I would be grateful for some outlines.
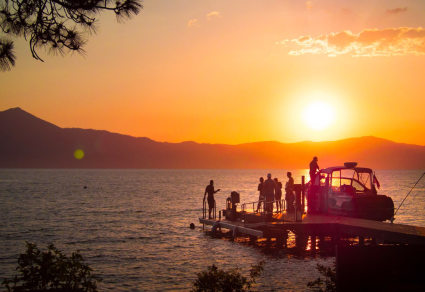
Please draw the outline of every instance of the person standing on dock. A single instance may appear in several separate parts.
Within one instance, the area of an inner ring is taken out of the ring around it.
[[[273,213],[273,203],[275,196],[275,188],[276,190],[275,182],[272,180],[271,175],[269,172],[267,175],[267,180],[264,181],[264,185],[263,185],[265,200],[266,200],[265,207],[265,211],[269,213]]]
[[[262,177],[261,176],[259,180],[260,182],[258,186],[259,196],[259,200],[257,205],[257,209],[256,212],[258,213],[259,210],[261,206],[261,204],[262,202],[264,207],[264,199],[265,201],[263,186],[264,182],[264,178]]]
[[[318,159],[316,155],[310,163],[310,169],[309,173],[311,182],[313,182],[315,176],[317,171],[320,170],[319,166],[317,162],[318,162]]]
[[[211,219],[211,211],[214,209],[215,205],[215,201],[214,194],[221,190],[220,189],[214,190],[214,181],[212,180],[210,180],[210,184],[206,187],[203,200],[205,201],[205,198],[208,193],[207,201],[208,200],[209,213],[209,217],[207,218]]]
[[[290,212],[294,211],[294,198],[295,200],[294,191],[294,180],[291,172],[287,172],[288,181],[286,182],[285,189],[285,198],[287,207],[287,211]]]
[[[282,183],[278,181],[278,178],[274,178],[275,186],[275,193],[276,207],[278,212],[281,211],[282,211],[282,204],[281,200],[282,194]]]

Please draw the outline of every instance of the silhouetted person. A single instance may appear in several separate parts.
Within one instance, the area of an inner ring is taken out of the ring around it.
[[[259,200],[257,206],[257,212],[258,212],[261,206],[261,204],[262,202],[264,207],[264,199],[265,201],[263,186],[264,182],[264,178],[262,177],[260,177],[259,181],[261,182],[258,185],[259,196]]]
[[[282,183],[278,181],[278,178],[274,178],[275,186],[275,196],[277,211],[282,211],[282,201],[281,203],[282,195]]]
[[[310,163],[310,169],[309,173],[311,182],[313,182],[317,171],[320,170],[319,166],[317,162],[318,162],[318,159],[316,155]]]
[[[287,206],[287,211],[290,212],[294,211],[294,201],[295,197],[294,192],[294,180],[291,172],[287,172],[288,181],[286,182],[285,189],[285,198]]]
[[[271,173],[267,174],[267,180],[265,180],[263,185],[265,200],[266,201],[265,206],[265,211],[271,213],[273,212],[273,205],[275,190],[275,183],[271,178]]]
[[[208,200],[209,213],[209,217],[207,218],[211,219],[211,212],[215,206],[215,201],[214,194],[221,190],[220,189],[214,190],[214,184],[213,180],[210,180],[210,184],[206,187],[203,200],[205,201],[205,198],[208,193],[207,201]]]

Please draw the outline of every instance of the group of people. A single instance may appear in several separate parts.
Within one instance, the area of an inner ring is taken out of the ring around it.
[[[257,213],[260,209],[262,203],[265,212],[273,212],[273,203],[276,202],[276,207],[278,211],[282,211],[282,183],[276,178],[272,179],[272,175],[268,172],[266,181],[263,177],[260,177],[258,186],[259,196],[259,200],[257,206]],[[287,211],[293,211],[295,198],[294,189],[294,180],[291,172],[287,172],[287,176],[288,180],[285,185],[285,198]],[[209,212],[209,218],[211,218],[211,213],[215,206],[214,194],[220,191],[220,189],[214,190],[214,181],[210,179],[210,184],[206,188],[204,194],[204,202],[206,197],[207,197]],[[318,159],[315,155],[310,163],[310,169],[309,174],[312,182],[319,169]]]
[[[265,212],[273,212],[273,203],[276,202],[276,207],[278,212],[283,210],[282,207],[282,184],[277,178],[271,179],[272,175],[269,173],[266,180],[262,177],[259,178],[260,183],[258,184],[259,198],[257,206],[257,213],[260,209],[262,204]],[[287,172],[288,181],[286,182],[285,189],[285,201],[289,209],[293,205],[295,197],[294,192],[294,180],[291,172]]]

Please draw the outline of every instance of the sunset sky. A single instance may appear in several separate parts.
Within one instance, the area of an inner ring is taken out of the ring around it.
[[[143,136],[159,141],[177,142],[190,140],[198,142],[234,144],[248,142],[274,140],[284,142],[335,140],[352,137],[373,135],[399,142],[425,145],[425,0],[311,0],[146,0],[140,14],[122,23],[117,23],[114,14],[102,14],[97,24],[97,34],[89,36],[85,55],[69,54],[64,57],[51,55],[41,50],[44,63],[32,59],[28,44],[23,40],[15,41],[17,64],[10,72],[0,73],[0,110],[18,106],[35,115],[59,126],[101,129],[136,136]]]

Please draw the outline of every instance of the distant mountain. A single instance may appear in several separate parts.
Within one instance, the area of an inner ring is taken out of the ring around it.
[[[261,142],[236,145],[214,144],[204,144],[192,142],[173,143],[157,142],[147,138],[140,138],[97,130],[73,128],[62,128],[38,118],[19,108],[13,108],[0,113],[0,168],[270,168],[290,169],[306,168],[314,155],[318,156],[320,167],[339,165],[346,161],[357,161],[360,165],[380,169],[425,169],[425,146],[398,143],[375,137],[363,137],[325,142],[305,142],[293,143]],[[76,149],[82,149],[86,155],[80,160],[75,159],[73,154]]]

